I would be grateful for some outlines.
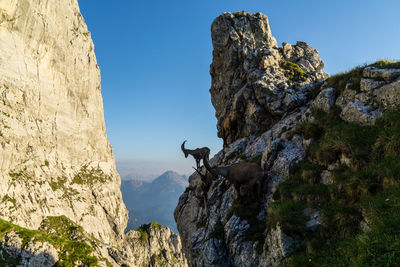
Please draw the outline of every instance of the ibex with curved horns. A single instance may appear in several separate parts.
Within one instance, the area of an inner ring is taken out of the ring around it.
[[[182,143],[181,148],[186,158],[189,156],[187,155],[192,155],[196,161],[196,165],[198,170],[200,167],[200,160],[206,157],[208,158],[210,153],[210,149],[207,147],[197,148],[193,150],[189,149],[185,149],[184,145],[185,145],[186,140]]]
[[[258,201],[261,201],[263,192],[262,189],[263,185],[264,171],[258,164],[249,162],[243,162],[235,163],[229,166],[217,167],[211,167],[208,161],[208,157],[204,157],[203,160],[205,166],[207,170],[214,174],[224,176],[230,183],[234,185],[239,201],[241,200],[240,188],[242,185],[246,185],[247,193],[248,197],[253,198]],[[254,194],[257,192],[257,195]]]

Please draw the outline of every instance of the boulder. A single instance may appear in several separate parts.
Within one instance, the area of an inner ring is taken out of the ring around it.
[[[369,78],[377,80],[391,81],[400,76],[400,69],[381,69],[374,67],[366,67],[363,71],[363,77],[365,78]]]
[[[357,100],[353,102],[349,102],[343,109],[340,115],[340,117],[344,120],[348,122],[352,122],[357,123],[363,125],[371,125],[375,124],[376,119],[380,118],[383,116],[382,111],[373,107],[374,106],[366,105],[362,102],[358,100]]]
[[[323,89],[317,96],[313,102],[311,106],[313,108],[319,109],[324,111],[327,112],[334,106],[335,102],[335,89],[333,88],[325,88],[327,89]]]
[[[389,84],[383,86],[377,89],[375,89],[374,94],[379,105],[385,109],[395,109],[400,107],[400,79],[397,79],[397,80]]]

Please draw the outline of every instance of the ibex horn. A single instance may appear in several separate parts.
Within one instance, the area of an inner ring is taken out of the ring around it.
[[[182,143],[181,148],[184,153],[185,153],[185,146],[184,148],[185,142],[188,140],[186,140]]]

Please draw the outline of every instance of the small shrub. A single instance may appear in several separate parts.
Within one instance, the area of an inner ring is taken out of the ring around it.
[[[336,89],[337,95],[345,90],[347,84],[348,88],[354,90],[359,91],[363,71],[366,66],[365,65],[363,66],[358,66],[349,71],[341,73],[339,73],[330,77],[326,80],[327,83],[326,87],[332,87]]]
[[[286,76],[293,82],[298,81],[302,82],[306,81],[307,77],[307,73],[303,71],[300,67],[300,66],[295,63],[285,60],[283,61],[282,61],[280,66],[281,66],[282,69],[286,70]]]
[[[136,229],[140,234],[140,241],[145,242],[143,243],[148,242],[149,236],[148,232],[150,225],[151,224],[144,224],[142,225]]]
[[[239,11],[237,13],[236,11],[233,15],[237,18],[238,17],[244,16],[244,11]]]
[[[96,183],[104,183],[110,180],[111,178],[107,175],[99,168],[93,168],[89,169],[87,165],[83,165],[81,169],[74,177],[71,183],[80,184],[80,185],[85,184],[92,185]]]

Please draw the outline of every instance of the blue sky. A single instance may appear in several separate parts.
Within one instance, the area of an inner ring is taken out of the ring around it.
[[[325,63],[325,72],[332,74],[349,69],[357,65],[374,61],[378,59],[400,59],[400,1],[396,0],[375,1],[377,0],[351,1],[290,0],[282,1],[255,0],[243,1],[231,0],[175,1],[121,0],[113,2],[102,0],[79,0],[81,10],[94,41],[96,54],[102,76],[102,87],[107,133],[114,150],[117,166],[122,161],[124,166],[131,166],[132,172],[159,174],[165,170],[172,169],[182,173],[190,173],[195,163],[193,159],[185,159],[180,149],[180,143],[188,138],[187,147],[209,146],[214,154],[223,147],[221,140],[217,137],[215,111],[211,104],[209,90],[210,85],[209,66],[212,60],[212,47],[210,35],[210,26],[214,18],[226,11],[262,12],[269,17],[272,33],[280,44],[285,41],[294,44],[297,40],[305,41],[318,50]]]

